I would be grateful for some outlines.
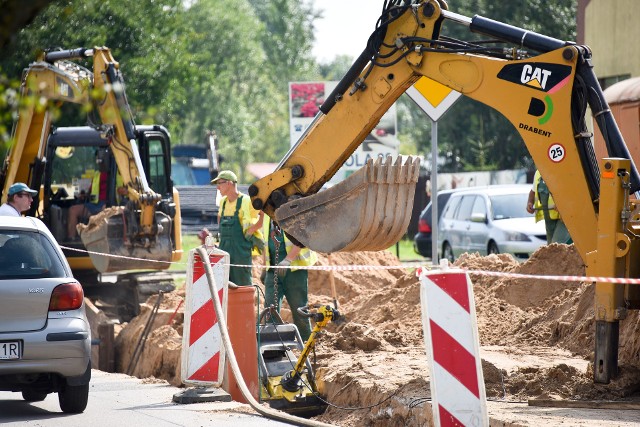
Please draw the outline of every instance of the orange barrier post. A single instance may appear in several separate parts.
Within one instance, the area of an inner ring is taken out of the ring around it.
[[[244,380],[253,397],[257,400],[259,388],[258,379],[258,367],[256,326],[255,291],[254,286],[241,286],[240,288],[228,288],[227,327],[236,358],[238,364]],[[225,366],[225,373],[223,377],[223,389],[229,393],[234,401],[248,403],[244,398],[233,374],[228,362]]]

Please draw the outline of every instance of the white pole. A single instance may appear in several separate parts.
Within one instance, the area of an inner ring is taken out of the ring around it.
[[[431,213],[432,217],[432,266],[438,266],[438,244],[437,240],[438,234],[438,213],[437,184],[437,139],[438,141],[437,132],[437,120],[432,120],[431,137],[431,191],[431,197],[432,209]]]

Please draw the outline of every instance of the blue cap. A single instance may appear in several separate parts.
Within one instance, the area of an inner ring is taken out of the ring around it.
[[[26,184],[19,182],[10,186],[8,193],[8,196],[11,196],[20,192],[24,192],[28,193],[32,195],[36,195],[38,192],[29,188]]]

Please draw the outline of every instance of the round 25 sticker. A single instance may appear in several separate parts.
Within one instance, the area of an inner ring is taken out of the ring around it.
[[[565,148],[560,144],[556,143],[556,144],[551,145],[548,150],[548,156],[551,161],[555,163],[559,163],[560,162],[564,159],[565,155]]]

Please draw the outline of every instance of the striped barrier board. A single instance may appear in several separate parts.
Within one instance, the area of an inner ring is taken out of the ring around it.
[[[189,254],[185,287],[185,315],[181,357],[181,379],[184,384],[190,385],[220,387],[222,382],[225,363],[225,355],[223,342],[207,279],[205,266],[194,248]],[[229,254],[216,248],[208,249],[214,280],[214,287],[217,291],[221,302],[224,315],[226,319],[228,292],[229,265],[230,261]]]
[[[479,340],[472,286],[470,279],[465,271],[454,269],[447,269],[433,272],[420,271],[422,319],[426,349],[431,375],[430,383],[434,424],[438,426],[489,426],[486,404],[486,397],[479,348]]]

